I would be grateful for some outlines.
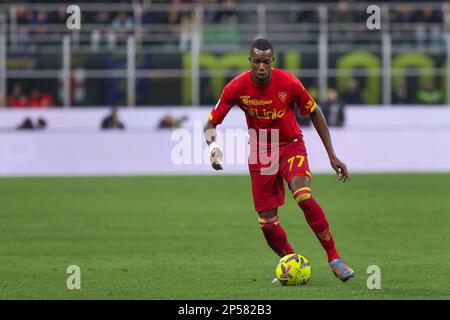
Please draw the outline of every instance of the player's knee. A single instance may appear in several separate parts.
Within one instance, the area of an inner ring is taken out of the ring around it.
[[[304,201],[308,200],[308,199],[312,198],[312,195],[311,188],[307,187],[302,187],[293,192],[293,196],[296,202],[300,205],[302,205]]]
[[[261,228],[274,227],[278,225],[279,223],[279,219],[278,215],[276,215],[272,217],[259,217],[258,220],[259,225]]]
[[[290,180],[288,184],[291,191],[294,192],[304,187],[310,187],[311,179],[311,177],[309,171],[306,172],[307,175],[299,175],[295,176]]]

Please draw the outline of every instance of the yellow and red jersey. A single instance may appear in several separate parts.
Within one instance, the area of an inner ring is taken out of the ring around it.
[[[272,75],[270,81],[264,86],[257,85],[251,78],[251,71],[247,71],[236,77],[226,85],[217,104],[212,110],[210,114],[210,120],[216,125],[221,123],[234,104],[245,112],[247,124],[249,129],[254,129],[258,135],[261,129],[265,129],[269,132],[275,129],[279,129],[279,142],[281,146],[297,139],[303,143],[303,136],[294,112],[294,106],[296,103],[302,116],[311,113],[316,107],[316,103],[304,87],[300,80],[290,73],[279,69],[272,69]],[[250,144],[252,144],[252,135],[250,135],[251,139]]]

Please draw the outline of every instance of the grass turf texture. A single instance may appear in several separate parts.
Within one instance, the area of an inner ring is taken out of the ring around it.
[[[278,259],[266,244],[258,225],[251,198],[249,176],[199,176],[91,178],[0,178],[0,299],[450,299],[449,249],[450,237],[450,174],[382,174],[370,175],[354,174],[350,183],[342,184],[332,175],[315,175],[313,182],[313,193],[326,212],[340,252],[356,272],[356,277],[344,284],[334,277],[327,265],[326,256],[288,192],[285,205],[280,210],[281,221],[295,250],[306,256],[312,264],[313,277],[306,287],[285,287],[271,284]],[[68,290],[66,286],[66,268],[73,264],[81,267],[81,290]],[[381,290],[369,290],[366,286],[368,266],[376,264],[381,268]]]

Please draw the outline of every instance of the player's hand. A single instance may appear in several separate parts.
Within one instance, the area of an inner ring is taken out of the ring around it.
[[[212,167],[216,170],[222,170],[223,168],[221,163],[223,155],[223,153],[220,148],[217,147],[213,149],[211,153],[210,159]]]
[[[341,181],[345,183],[348,179],[350,182],[350,178],[346,165],[340,159],[336,157],[333,157],[329,159],[332,167],[336,172],[339,178],[339,181]]]

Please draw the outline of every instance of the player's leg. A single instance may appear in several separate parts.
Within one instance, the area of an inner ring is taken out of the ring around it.
[[[259,217],[258,220],[260,226],[268,245],[278,256],[282,257],[288,254],[294,253],[293,249],[289,243],[285,232],[280,223],[278,215],[278,208],[276,208],[271,210],[258,212]]]
[[[291,246],[288,241],[287,236],[284,230],[280,224],[278,214],[278,208],[270,210],[257,212],[259,216],[258,221],[264,236],[269,246],[278,256],[282,257],[289,254],[294,253],[294,249]],[[272,279],[272,283],[279,283],[280,281],[276,278]]]
[[[283,182],[283,178],[277,173],[268,175],[262,174],[260,166],[256,164],[257,165],[249,165],[250,173],[252,184],[252,192],[255,209],[258,213],[258,221],[264,236],[269,246],[277,255],[281,257],[287,254],[293,253],[293,250],[289,243],[285,232],[280,223],[278,215],[278,207],[284,204],[285,198],[285,194]]]
[[[313,197],[310,185],[310,178],[307,176],[294,176],[288,183],[289,187],[293,194],[293,196],[298,205],[302,210],[307,222],[317,237],[328,256],[328,262],[339,258],[339,257],[330,228],[328,221],[321,207]]]
[[[311,189],[311,175],[305,148],[302,142],[298,141],[290,144],[284,147],[281,153],[280,162],[280,172],[283,177],[288,183],[290,189],[293,193],[294,198],[303,212],[308,224],[315,234],[327,254],[328,260],[333,271],[342,281],[346,281],[349,277],[353,276],[353,271],[342,262],[336,249],[333,236],[330,230],[330,227],[326,217],[321,207],[313,197]]]
[[[344,263],[340,257],[337,251],[332,233],[326,217],[321,207],[313,197],[310,185],[310,177],[300,175],[292,177],[288,184],[290,189],[293,193],[294,199],[302,210],[309,225],[317,237],[327,254],[329,263],[333,273],[343,281],[347,281],[349,278],[354,276],[353,270]]]

